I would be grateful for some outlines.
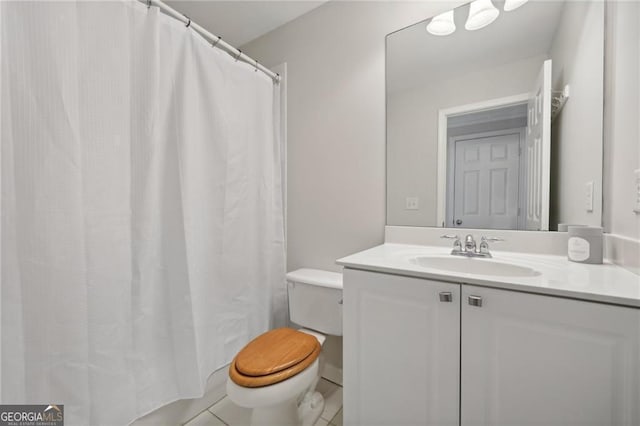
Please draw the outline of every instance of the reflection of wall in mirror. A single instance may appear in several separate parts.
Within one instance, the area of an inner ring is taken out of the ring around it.
[[[640,215],[633,212],[635,201],[635,184],[632,172],[640,167],[640,2],[607,2],[607,9],[606,92],[605,158],[604,165],[605,176],[604,201],[604,224],[607,232],[640,241]],[[637,254],[626,254],[631,265],[639,272],[640,258]],[[634,253],[629,249],[630,245],[624,250],[620,249],[616,252],[620,257],[627,252]],[[621,257],[616,261],[625,262]]]
[[[570,223],[601,226],[601,203],[594,203],[592,212],[587,212],[585,205],[585,187],[588,182],[594,182],[594,194],[602,194],[602,118],[603,114],[601,98],[603,91],[604,23],[604,2],[572,2],[569,7],[565,7],[552,45],[551,54],[553,65],[552,88],[559,91],[566,85],[570,85],[570,98],[552,123],[552,137],[551,206],[550,221],[552,230],[558,229],[553,224],[562,223]]]
[[[436,223],[437,206],[436,201],[437,188],[436,184],[438,124],[438,110],[529,92],[543,62],[547,57],[542,55],[486,69],[471,71],[464,76],[395,93],[389,93],[387,100],[387,177],[388,181],[387,198],[387,224],[392,225],[429,226],[442,226]],[[417,196],[420,200],[420,210],[404,210],[404,198],[408,196]]]

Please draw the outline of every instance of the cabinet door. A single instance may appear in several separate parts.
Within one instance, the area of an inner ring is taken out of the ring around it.
[[[640,426],[640,377],[639,372],[640,310],[601,304],[464,285],[462,291],[461,426],[573,425],[578,426]],[[481,306],[472,306],[467,299],[471,296],[481,296]]]
[[[459,425],[459,369],[460,285],[392,275],[344,269],[344,341],[344,420],[346,425],[439,425]],[[451,301],[440,301],[440,293],[451,293]]]

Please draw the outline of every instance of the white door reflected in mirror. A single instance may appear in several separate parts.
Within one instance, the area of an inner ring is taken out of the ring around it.
[[[453,137],[450,143],[453,153],[448,161],[453,167],[453,182],[448,184],[449,191],[454,191],[448,195],[452,198],[452,210],[448,218],[450,227],[462,226],[468,228],[517,229],[520,209],[519,181],[522,177],[520,173],[520,155],[523,132],[506,130],[494,135],[486,134]]]

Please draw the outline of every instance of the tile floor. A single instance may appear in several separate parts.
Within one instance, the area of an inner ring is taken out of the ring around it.
[[[250,410],[238,406],[225,397],[186,423],[185,426],[248,426],[250,417]],[[325,407],[320,419],[316,422],[315,426],[342,426],[342,387],[323,378],[318,384],[317,389],[323,396],[325,400]]]

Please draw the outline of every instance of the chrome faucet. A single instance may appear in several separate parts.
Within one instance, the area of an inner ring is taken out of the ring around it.
[[[468,253],[475,253],[476,251],[476,242],[471,234],[467,234],[465,238],[465,252]]]
[[[489,250],[489,242],[499,241],[503,241],[503,239],[494,237],[481,237],[481,241],[478,247],[474,238],[471,234],[466,235],[464,245],[464,247],[458,235],[454,235],[448,234],[449,235],[444,235],[440,238],[454,239],[453,248],[450,254],[460,256],[490,258],[492,257]]]

